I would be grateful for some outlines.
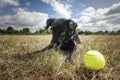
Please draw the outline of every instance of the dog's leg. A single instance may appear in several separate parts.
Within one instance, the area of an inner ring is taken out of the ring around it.
[[[70,62],[73,62],[73,54],[75,53],[77,46],[74,46],[74,49],[71,51],[69,53],[66,59],[67,60]]]
[[[54,45],[50,44],[49,45],[41,50],[42,52],[48,50],[52,48],[53,46]]]
[[[71,51],[73,52],[70,52],[66,59],[67,60],[71,61],[69,62],[73,61],[73,53],[75,52]]]
[[[52,39],[49,45],[41,50],[42,52],[50,49],[53,48],[54,44],[57,42],[55,37],[52,37]]]
[[[73,63],[73,55],[74,51],[70,51],[68,54],[67,58],[65,59],[66,63],[68,61],[72,63]]]

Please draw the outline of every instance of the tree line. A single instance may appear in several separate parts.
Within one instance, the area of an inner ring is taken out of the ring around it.
[[[7,29],[0,29],[0,34],[16,34],[20,35],[18,34],[22,35],[26,35],[39,34],[51,34],[51,30],[49,28],[48,30],[40,29],[37,31],[33,33],[29,31],[31,30],[28,28],[24,28],[20,30],[13,29],[15,28],[11,26],[8,26]]]
[[[111,35],[120,35],[120,30],[116,31],[107,31],[109,30],[104,31],[100,31],[94,32],[89,31],[85,30],[87,31],[83,31],[79,29],[78,30],[78,34],[91,35],[97,34],[104,35],[106,34]]]
[[[21,30],[15,30],[12,26],[8,26],[8,28],[6,30],[2,29],[0,29],[0,34],[30,34],[31,33],[29,28],[24,28]]]
[[[17,30],[12,27],[13,26],[8,26],[6,30],[2,29],[0,29],[0,34],[16,34],[20,35],[18,34],[23,35],[33,35],[31,34],[35,35],[42,34],[43,35],[47,34],[51,34],[51,30],[49,28],[48,30],[40,29],[37,31],[33,33],[29,31],[31,30],[28,28],[24,28],[20,30]],[[100,34],[105,35],[103,34],[116,35],[120,34],[120,30],[116,31],[106,31],[108,30],[104,31],[99,31],[95,32],[87,31],[83,31],[79,29],[77,29],[79,35],[80,34],[87,35]]]

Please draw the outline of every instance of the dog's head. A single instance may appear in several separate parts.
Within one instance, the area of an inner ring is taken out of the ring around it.
[[[76,24],[73,20],[69,19],[62,18],[58,19],[53,18],[49,19],[48,19],[46,24],[46,28],[44,29],[48,29],[50,25],[51,27],[53,38],[54,41],[53,42],[55,43],[59,40],[63,40],[65,38],[69,36],[70,36],[74,31],[76,36],[75,39],[76,43],[80,43],[80,41],[78,37],[78,35],[76,31],[77,23]]]

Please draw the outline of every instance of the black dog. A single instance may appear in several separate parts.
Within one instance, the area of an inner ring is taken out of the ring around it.
[[[48,27],[51,26],[52,34],[52,39],[49,45],[43,49],[41,50],[44,51],[51,49],[55,44],[56,46],[56,47],[63,51],[68,52],[68,56],[67,58],[68,60],[72,60],[72,56],[76,48],[75,41],[78,45],[80,43],[80,39],[79,39],[76,29],[77,25],[78,24],[73,21],[74,20],[62,18],[58,19],[52,18],[50,19],[48,19],[46,24],[47,24],[45,29],[46,29],[50,28]]]

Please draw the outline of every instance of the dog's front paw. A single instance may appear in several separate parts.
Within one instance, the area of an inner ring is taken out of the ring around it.
[[[66,57],[65,62],[73,63],[73,59],[69,59],[67,58]]]
[[[43,52],[44,52],[48,49],[45,48],[40,51]]]

